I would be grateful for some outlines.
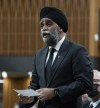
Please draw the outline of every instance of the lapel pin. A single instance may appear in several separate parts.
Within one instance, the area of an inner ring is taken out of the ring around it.
[[[57,57],[60,58],[60,56]]]

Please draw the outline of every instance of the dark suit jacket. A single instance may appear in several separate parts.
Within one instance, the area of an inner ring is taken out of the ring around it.
[[[45,106],[44,108],[81,108],[81,95],[91,90],[93,81],[93,74],[91,64],[91,62],[89,58],[86,50],[83,46],[73,43],[68,40],[65,39],[57,55],[52,67],[52,73],[49,79],[49,83],[48,81],[46,86],[45,75],[45,63],[48,50],[48,47],[46,47],[42,49],[35,55],[34,60],[32,78],[29,88],[33,89],[46,88],[46,87],[51,88],[57,88],[58,92],[58,96],[50,100],[41,103]],[[41,106],[43,105],[39,105]],[[42,108],[44,107],[40,107]]]
[[[84,108],[89,108],[90,102],[88,102],[84,104],[83,107]],[[95,107],[96,108],[100,108],[100,103]]]
[[[100,108],[100,104],[99,103],[96,107],[96,108]]]
[[[90,102],[87,102],[83,103],[83,108],[89,108],[89,106]]]

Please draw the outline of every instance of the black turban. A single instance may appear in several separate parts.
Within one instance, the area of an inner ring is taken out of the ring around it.
[[[56,23],[57,25],[58,23],[59,28],[60,26],[62,30],[66,33],[68,29],[68,24],[67,19],[63,12],[55,7],[45,7],[41,9],[40,14],[40,21],[42,18],[46,18],[45,17],[50,19]]]

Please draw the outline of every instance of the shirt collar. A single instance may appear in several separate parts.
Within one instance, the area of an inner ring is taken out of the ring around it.
[[[59,50],[62,44],[65,39],[65,36],[63,36],[63,38],[58,42],[54,48],[56,51],[60,51]],[[51,47],[50,45],[49,50]]]
[[[99,100],[95,102],[92,101],[90,104],[91,105],[92,103],[93,107],[94,108],[100,103],[100,100]]]

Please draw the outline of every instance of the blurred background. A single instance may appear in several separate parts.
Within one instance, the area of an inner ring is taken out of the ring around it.
[[[40,25],[39,15],[40,9],[44,6],[55,6],[63,10],[68,19],[69,25],[68,36],[69,40],[79,43],[85,46],[88,51],[89,54],[93,63],[93,68],[99,70],[100,72],[100,0],[0,0],[0,108],[14,108],[14,106],[19,100],[16,93],[12,90],[15,89],[27,89],[31,77],[33,58],[34,54],[42,47],[44,46],[40,34]]]

